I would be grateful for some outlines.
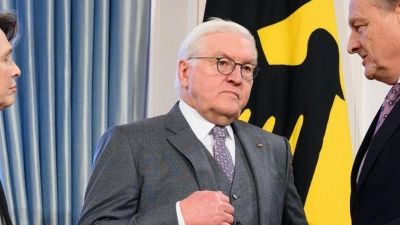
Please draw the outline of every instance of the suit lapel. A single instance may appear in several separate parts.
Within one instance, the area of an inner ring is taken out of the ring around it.
[[[354,161],[351,176],[351,190],[352,190],[351,194],[351,198],[350,202],[351,208],[355,199],[355,197],[359,187],[357,181],[357,177],[360,166],[365,154],[369,147],[371,142],[372,137],[373,137],[376,125],[379,118],[379,115],[380,111],[378,111],[367,132],[360,146]]]
[[[247,158],[249,165],[251,171],[254,179],[258,202],[258,209],[259,221],[265,224],[271,216],[271,192],[266,190],[271,190],[270,183],[266,182],[271,180],[270,173],[270,168],[266,166],[269,165],[268,161],[269,159],[265,153],[267,150],[267,144],[263,138],[252,132],[242,125],[240,121],[236,121],[232,124],[236,137],[240,142],[243,148],[243,152],[244,152]],[[258,144],[262,144],[263,147],[258,147]]]
[[[365,159],[365,161],[361,171],[356,190],[356,194],[369,172],[374,163],[377,159],[383,148],[387,142],[400,125],[400,104],[397,102],[393,109],[379,129],[372,138],[368,149],[368,153]],[[368,132],[370,133],[375,127],[376,120],[371,126]]]
[[[217,187],[211,167],[206,155],[206,153],[203,149],[205,148],[201,142],[197,138],[182,114],[177,103],[171,110],[167,115],[165,127],[168,131],[169,130],[176,134],[167,138],[167,140],[180,152],[188,159],[193,166],[195,171],[200,190],[212,190],[216,191]]]

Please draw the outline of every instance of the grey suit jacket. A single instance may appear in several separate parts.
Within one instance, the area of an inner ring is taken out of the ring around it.
[[[213,173],[202,144],[197,138],[184,118],[177,104],[168,114],[161,116],[125,125],[112,127],[104,134],[98,146],[91,177],[86,191],[84,204],[79,224],[129,224],[154,225],[163,224],[167,225],[178,224],[175,206],[176,202],[187,197],[192,193],[199,190],[217,190],[217,186],[213,177]],[[266,225],[289,224],[307,224],[300,198],[293,183],[290,147],[285,138],[269,133],[255,126],[237,120],[232,124],[236,137],[240,140],[252,171],[257,192],[260,224]]]

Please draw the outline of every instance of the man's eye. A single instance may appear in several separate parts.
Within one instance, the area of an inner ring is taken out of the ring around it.
[[[252,67],[248,65],[244,65],[243,67],[243,71],[244,70],[248,72],[252,72],[253,71],[253,67]]]
[[[219,62],[219,66],[228,66],[229,64],[230,63],[226,60],[220,60]]]
[[[365,27],[363,26],[355,26],[355,29],[357,33],[362,33],[365,29]]]

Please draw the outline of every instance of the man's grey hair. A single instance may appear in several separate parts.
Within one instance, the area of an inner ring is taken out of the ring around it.
[[[204,37],[208,35],[216,33],[233,34],[238,34],[249,40],[252,45],[255,58],[257,60],[257,51],[254,37],[246,28],[234,22],[220,19],[221,18],[210,18],[209,20],[195,27],[184,40],[180,47],[178,55],[177,64],[182,59],[187,59],[191,57],[195,57],[200,54],[204,47],[205,43]],[[175,79],[175,90],[179,95],[180,89],[179,72],[177,71]],[[232,46],[233,49],[235,46]],[[194,65],[194,61],[192,65]]]
[[[375,5],[389,12],[393,11],[395,9],[396,5],[398,5],[400,2],[400,0],[373,0],[374,5]]]

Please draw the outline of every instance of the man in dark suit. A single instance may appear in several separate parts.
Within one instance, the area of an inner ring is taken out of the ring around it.
[[[125,125],[113,127],[104,134],[98,146],[90,180],[86,190],[85,199],[79,224],[164,224],[168,225],[177,224],[195,225],[239,224],[247,225],[254,224],[270,225],[283,224],[307,224],[300,198],[293,183],[290,146],[287,140],[283,137],[272,134],[250,124],[237,120],[248,100],[253,82],[258,70],[256,66],[257,56],[254,38],[247,29],[235,23],[217,19],[199,25],[190,33],[181,45],[178,58],[178,68],[175,85],[181,99],[168,114]]]
[[[12,105],[14,101],[14,95],[17,91],[16,84],[14,79],[20,76],[21,73],[18,67],[11,58],[12,47],[12,43],[17,40],[18,35],[17,18],[15,14],[11,12],[5,11],[0,11],[0,110],[1,110]],[[6,199],[2,185],[0,180],[0,224],[12,225],[12,222],[9,213]]]
[[[353,167],[351,177],[351,195],[350,204],[352,221],[354,225],[360,225],[364,224],[371,225],[379,224],[396,225],[400,224],[400,104],[396,103],[400,93],[399,75],[400,77],[400,0],[350,0],[349,23],[351,30],[348,46],[349,53],[358,53],[362,58],[362,63],[365,68],[365,76],[369,79],[374,79],[392,86],[384,103],[371,124],[358,151]]]

